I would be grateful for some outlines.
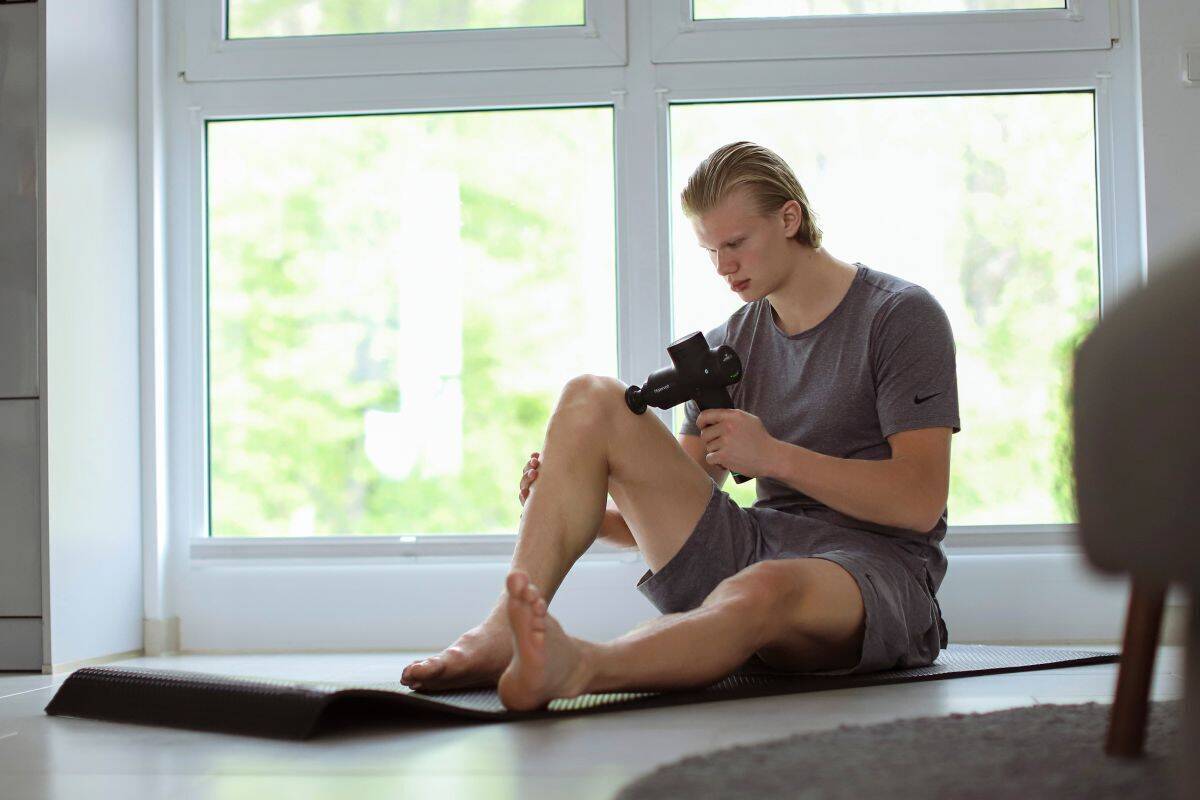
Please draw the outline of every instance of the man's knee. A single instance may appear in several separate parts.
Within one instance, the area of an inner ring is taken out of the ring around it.
[[[841,593],[828,591],[828,576],[823,573],[829,565],[816,559],[777,559],[758,562],[723,580],[704,601],[704,605],[720,602],[735,604],[746,619],[762,624],[761,633],[765,641],[781,636],[821,639],[829,636],[832,628],[840,629],[854,616],[855,606],[861,609],[861,601],[853,603],[849,597],[842,598]],[[835,613],[829,606],[831,602],[839,606]]]
[[[728,608],[735,609],[737,614],[749,625],[758,628],[761,634],[765,636],[780,605],[787,602],[787,596],[794,587],[774,562],[762,561],[751,565],[722,581],[703,601],[702,607],[719,603]]]
[[[840,565],[818,558],[769,560],[755,564],[738,574],[749,573],[743,580],[759,594],[754,618],[766,620],[759,632],[760,646],[756,654],[768,664],[783,669],[831,669],[856,664],[865,629],[865,612],[860,593],[854,580]]]
[[[610,418],[619,401],[623,405],[626,385],[617,379],[610,376],[590,374],[581,374],[572,378],[565,384],[560,397],[558,410],[580,416],[589,421],[598,422]]]

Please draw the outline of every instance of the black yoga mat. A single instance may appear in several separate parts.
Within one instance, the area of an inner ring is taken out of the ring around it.
[[[790,673],[752,667],[753,660],[725,678],[701,690],[586,694],[575,698],[553,700],[545,710],[519,712],[505,711],[494,688],[416,693],[399,683],[315,682],[141,668],[87,667],[76,670],[64,681],[44,711],[48,714],[295,739],[308,739],[332,718],[351,719],[358,715],[372,718],[504,721],[553,717],[853,687],[1115,662],[1118,652],[952,644],[928,667],[839,676]]]

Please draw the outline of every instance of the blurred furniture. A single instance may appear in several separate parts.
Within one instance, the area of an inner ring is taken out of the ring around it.
[[[1150,684],[1167,586],[1177,582],[1189,593],[1190,611],[1188,624],[1182,753],[1200,754],[1200,565],[1200,241],[1191,256],[1154,271],[1147,285],[1131,293],[1103,318],[1077,349],[1074,364],[1074,462],[1081,542],[1088,560],[1101,571],[1130,573],[1132,585],[1115,699],[1112,708],[1106,750],[1112,756],[1137,756],[1142,749]],[[1184,757],[1179,797],[1200,797],[1200,759]]]

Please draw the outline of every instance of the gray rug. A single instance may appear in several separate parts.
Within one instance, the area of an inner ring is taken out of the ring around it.
[[[912,798],[956,800],[1032,800],[1042,798],[1097,800],[1140,800],[1144,798],[1173,798],[1181,701],[1152,702],[1144,758],[1128,760],[1106,757],[1103,748],[1110,704],[1043,705],[979,714],[955,714],[816,732],[689,757],[664,766],[622,788],[617,800],[736,798],[743,800],[758,798],[855,798]]]

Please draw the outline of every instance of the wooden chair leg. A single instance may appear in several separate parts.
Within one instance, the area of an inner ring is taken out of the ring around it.
[[[1148,708],[1148,701],[1166,593],[1166,586],[1135,578],[1132,583],[1129,606],[1125,625],[1123,646],[1119,664],[1116,692],[1111,712],[1105,751],[1112,756],[1136,757],[1142,753]]]

